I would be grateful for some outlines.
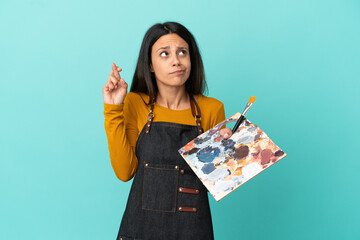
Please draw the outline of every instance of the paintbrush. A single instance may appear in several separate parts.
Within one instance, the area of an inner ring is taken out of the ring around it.
[[[232,128],[232,133],[235,133],[245,118],[245,116],[248,111],[254,102],[256,98],[255,96],[251,96],[243,112],[240,117],[237,121],[233,129]]]

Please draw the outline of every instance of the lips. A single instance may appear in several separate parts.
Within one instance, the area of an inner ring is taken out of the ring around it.
[[[184,70],[179,70],[175,71],[170,73],[171,74],[182,74],[186,71]]]

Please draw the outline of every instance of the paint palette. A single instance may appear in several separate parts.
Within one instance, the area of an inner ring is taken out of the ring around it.
[[[240,112],[222,122],[206,132],[200,135],[179,150],[179,152],[215,199],[217,202],[240,186],[281,159],[287,155],[281,149],[272,142],[266,133],[246,119],[229,139],[224,139],[219,133],[220,128],[228,123],[236,121],[241,116]]]

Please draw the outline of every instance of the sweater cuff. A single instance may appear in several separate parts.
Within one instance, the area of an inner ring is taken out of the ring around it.
[[[104,110],[105,112],[118,111],[122,111],[124,106],[124,102],[123,104],[110,104],[104,103]]]

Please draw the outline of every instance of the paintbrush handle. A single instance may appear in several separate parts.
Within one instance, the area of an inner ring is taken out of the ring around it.
[[[232,133],[235,133],[245,118],[244,115],[241,115],[239,119],[237,121],[233,129],[232,128]]]

